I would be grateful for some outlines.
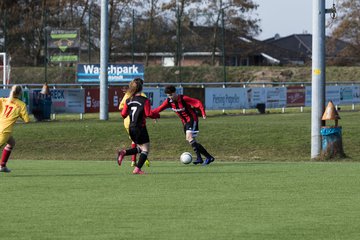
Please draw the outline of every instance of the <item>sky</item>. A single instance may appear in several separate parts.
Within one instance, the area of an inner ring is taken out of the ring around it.
[[[255,38],[262,40],[273,37],[278,33],[281,37],[285,37],[293,34],[312,33],[312,0],[254,0],[259,6],[256,12],[258,14],[257,18],[261,19],[260,26],[262,33]],[[328,1],[327,0],[326,7],[327,7],[333,3]]]

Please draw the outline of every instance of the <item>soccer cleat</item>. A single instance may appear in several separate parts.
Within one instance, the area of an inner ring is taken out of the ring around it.
[[[133,174],[145,174],[145,172],[140,169],[141,168],[135,167],[134,171],[133,169]]]
[[[0,172],[10,173],[11,171],[9,168],[5,167],[0,167]]]
[[[126,153],[126,151],[124,150],[120,150],[119,152],[118,150],[117,158],[117,162],[119,166],[120,166],[124,157]]]
[[[148,167],[150,167],[150,161],[147,159],[146,158],[145,165]]]
[[[200,158],[202,157],[198,158],[192,163],[196,165],[198,164],[202,164],[203,162],[202,158]]]
[[[208,165],[212,162],[216,160],[215,159],[214,157],[208,157],[210,158],[206,158],[205,162],[201,165]]]
[[[136,165],[136,161],[131,161],[131,167],[135,167]]]

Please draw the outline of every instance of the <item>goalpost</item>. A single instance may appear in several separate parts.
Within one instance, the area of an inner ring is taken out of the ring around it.
[[[9,84],[10,80],[10,72],[11,70],[10,65],[10,61],[8,61],[8,58],[6,53],[2,52],[0,52],[0,61],[1,59],[0,66],[0,71],[2,79],[3,88],[5,88],[5,85]]]

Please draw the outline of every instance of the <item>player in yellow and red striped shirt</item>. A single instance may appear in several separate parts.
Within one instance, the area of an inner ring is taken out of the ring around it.
[[[22,88],[18,85],[14,85],[11,90],[9,98],[0,98],[0,146],[5,146],[2,153],[0,167],[0,172],[10,172],[10,169],[6,167],[6,165],[12,150],[15,145],[15,140],[12,135],[13,126],[19,117],[26,123],[29,122],[29,116],[27,112],[26,105],[24,102],[19,99],[22,93]]]

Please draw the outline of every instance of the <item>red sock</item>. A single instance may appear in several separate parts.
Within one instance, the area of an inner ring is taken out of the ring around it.
[[[11,153],[12,149],[13,148],[9,147],[6,146],[3,150],[1,160],[1,166],[4,167],[6,166],[8,160]]]
[[[137,154],[134,154],[133,156],[132,154],[131,161],[136,162],[136,158]],[[132,143],[131,146],[131,148],[136,148],[136,144],[134,143]]]

